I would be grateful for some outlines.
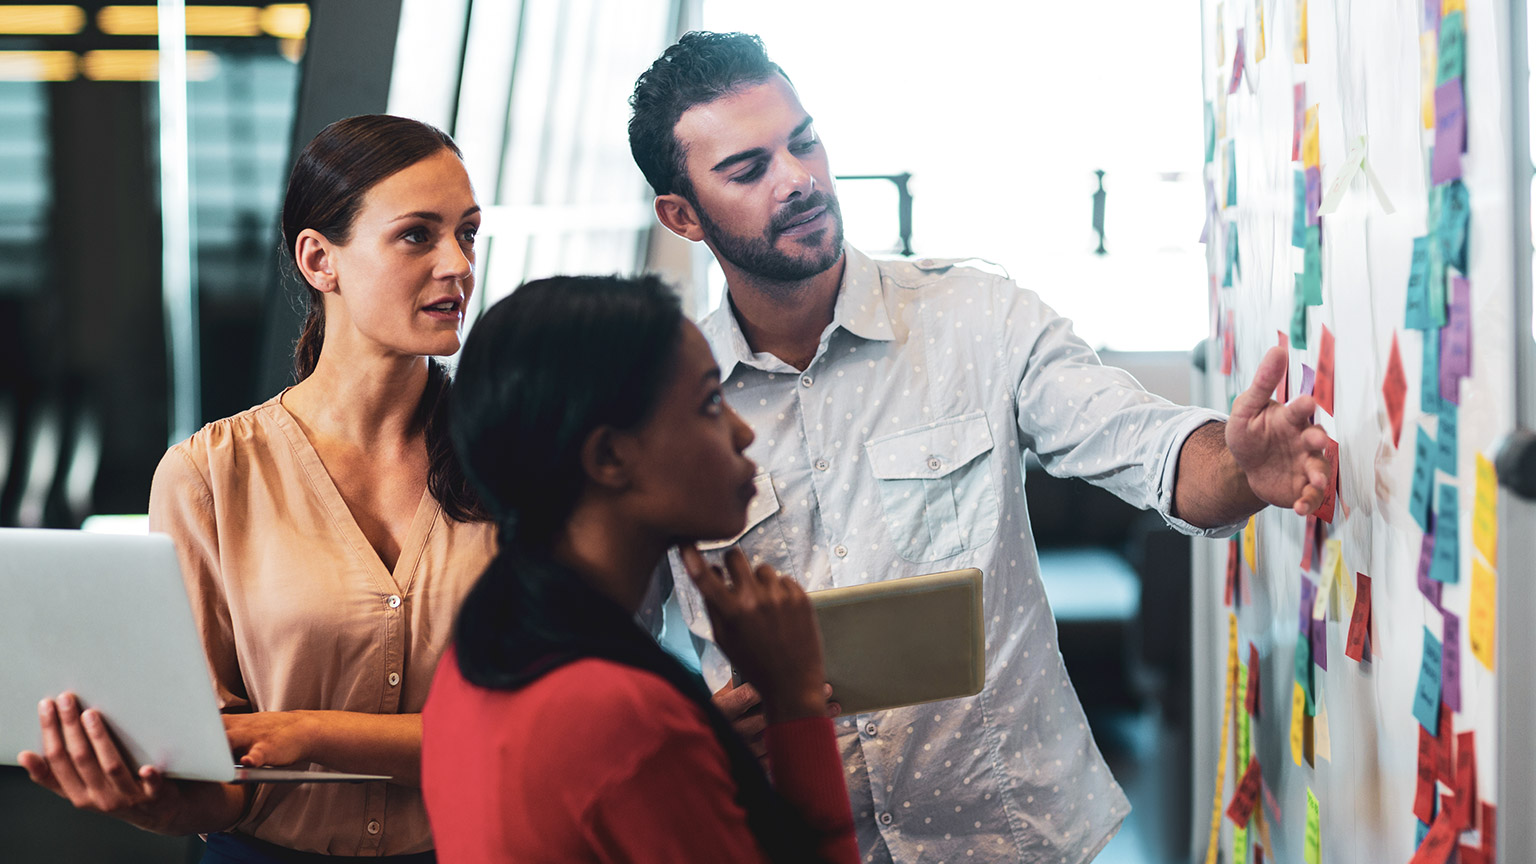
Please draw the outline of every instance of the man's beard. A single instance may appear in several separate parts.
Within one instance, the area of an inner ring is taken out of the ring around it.
[[[731,234],[710,219],[702,207],[695,205],[702,230],[718,256],[746,274],[768,282],[793,283],[803,281],[826,271],[842,259],[844,235],[840,209],[836,197],[818,190],[798,203],[785,206],[770,223],[761,236],[749,237]],[[826,206],[827,227],[791,241],[809,247],[818,247],[827,231],[832,231],[832,243],[822,252],[811,258],[802,258],[784,253],[775,246],[775,240],[783,228],[800,216],[818,206]]]

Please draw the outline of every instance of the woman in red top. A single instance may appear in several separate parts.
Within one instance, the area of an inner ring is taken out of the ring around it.
[[[768,566],[751,569],[738,549],[725,559],[729,575],[704,563],[691,541],[737,534],[744,526],[756,466],[742,454],[753,434],[723,400],[718,369],[700,332],[684,318],[675,295],[656,278],[562,277],[529,283],[485,313],[466,340],[453,395],[449,427],[467,474],[500,524],[500,551],[464,602],[452,650],[440,666],[424,713],[422,786],[439,856],[444,862],[645,861],[858,861],[852,821],[826,702],[820,638],[805,592]],[[771,787],[756,760],[712,702],[703,681],[666,653],[634,620],[658,562],[674,544],[708,604],[717,640],[761,693],[769,723],[767,746],[776,785]]]

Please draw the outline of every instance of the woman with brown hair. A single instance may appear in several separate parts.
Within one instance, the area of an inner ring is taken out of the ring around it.
[[[307,286],[309,313],[295,352],[298,383],[257,407],[210,424],[166,453],[155,475],[150,502],[151,528],[174,537],[233,752],[246,765],[313,765],[341,771],[392,775],[390,783],[239,786],[167,780],[154,766],[128,766],[111,739],[105,718],[66,695],[40,706],[45,753],[23,755],[30,776],[75,804],[163,833],[209,833],[205,862],[306,860],[309,856],[395,856],[404,861],[432,861],[432,842],[419,790],[422,707],[459,603],[495,550],[495,536],[452,453],[445,427],[448,378],[432,357],[455,354],[472,291],[479,209],[458,149],[447,135],[425,123],[371,114],[332,123],[304,149],[290,177],[282,216],[285,259]]]

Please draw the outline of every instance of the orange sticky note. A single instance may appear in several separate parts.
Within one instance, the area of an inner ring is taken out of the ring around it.
[[[1401,435],[1405,398],[1407,390],[1407,383],[1400,354],[1397,336],[1394,330],[1387,369],[1382,391],[1392,431],[1392,441],[1394,448],[1398,447]]]
[[[1334,415],[1334,336],[1325,324],[1321,329],[1317,371],[1314,394],[1318,407],[1330,415]]]
[[[1474,554],[1472,562],[1471,592],[1468,634],[1472,653],[1489,671],[1493,671],[1495,663],[1494,647],[1497,583],[1496,573]]]
[[[1242,533],[1243,555],[1250,572],[1257,571],[1256,555],[1257,535],[1256,515],[1250,517]]]

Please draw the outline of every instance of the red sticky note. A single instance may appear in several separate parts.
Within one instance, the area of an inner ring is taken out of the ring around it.
[[[1264,858],[1263,847],[1259,845],[1255,845],[1252,858],[1253,864],[1263,864]]]
[[[1435,740],[1421,724],[1418,728],[1419,732],[1416,792],[1412,812],[1419,821],[1429,824],[1433,817],[1435,786],[1435,771],[1436,751]]]
[[[1333,522],[1338,489],[1339,459],[1339,443],[1330,438],[1325,445],[1325,452],[1330,465],[1330,475],[1327,485],[1324,501],[1315,512],[1318,519],[1329,524]]]
[[[1452,711],[1442,702],[1439,707],[1439,732],[1436,745],[1436,778],[1449,788],[1456,789],[1456,741],[1452,726]]]
[[[1354,607],[1347,639],[1345,652],[1346,656],[1358,662],[1362,662],[1369,658],[1368,640],[1371,621],[1371,582],[1369,577],[1362,573],[1357,573],[1357,582]]]
[[[1479,847],[1463,844],[1458,847],[1458,860],[1459,864],[1490,864]]]
[[[1287,334],[1283,331],[1278,331],[1278,346],[1287,353],[1287,359],[1285,365],[1282,369],[1282,377],[1274,395],[1275,400],[1283,404],[1288,401],[1289,342]]]
[[[1480,829],[1483,855],[1489,864],[1493,864],[1497,861],[1496,850],[1496,806],[1484,801],[1481,805],[1482,815]]]
[[[1319,408],[1332,416],[1334,412],[1334,336],[1326,325],[1322,325],[1319,347],[1317,378],[1315,384],[1315,397]]]
[[[1452,850],[1456,846],[1457,834],[1454,822],[1447,809],[1442,808],[1420,846],[1410,860],[1408,864],[1445,864]]]
[[[1458,830],[1465,831],[1472,829],[1475,815],[1477,797],[1476,786],[1476,766],[1474,732],[1470,730],[1457,735],[1456,797],[1455,802],[1457,825]]]
[[[1303,555],[1301,566],[1302,572],[1310,572],[1313,568],[1314,556],[1317,545],[1317,534],[1316,527],[1318,520],[1315,513],[1307,515],[1304,529],[1303,546]]]
[[[1256,755],[1250,759],[1246,770],[1234,793],[1226,812],[1228,817],[1240,828],[1246,827],[1252,815],[1253,810],[1260,794],[1260,769]]]
[[[1237,28],[1236,39],[1236,47],[1233,62],[1233,69],[1228,93],[1231,94],[1236,92],[1240,83],[1245,63],[1244,34],[1244,28]]]
[[[1407,383],[1401,359],[1396,332],[1394,331],[1388,365],[1382,392],[1392,428],[1392,439],[1394,447],[1398,447],[1401,435],[1405,397],[1407,389]]]
[[[1259,657],[1256,647],[1250,642],[1248,670],[1248,677],[1246,685],[1246,710],[1252,716],[1257,716],[1259,712]]]
[[[1224,596],[1224,605],[1229,607],[1233,605],[1236,585],[1239,578],[1240,562],[1239,541],[1235,539],[1230,541],[1229,548]]]
[[[1229,309],[1227,326],[1223,334],[1223,348],[1221,374],[1225,376],[1232,374],[1233,359],[1235,351],[1235,336],[1232,318],[1232,311]]]

